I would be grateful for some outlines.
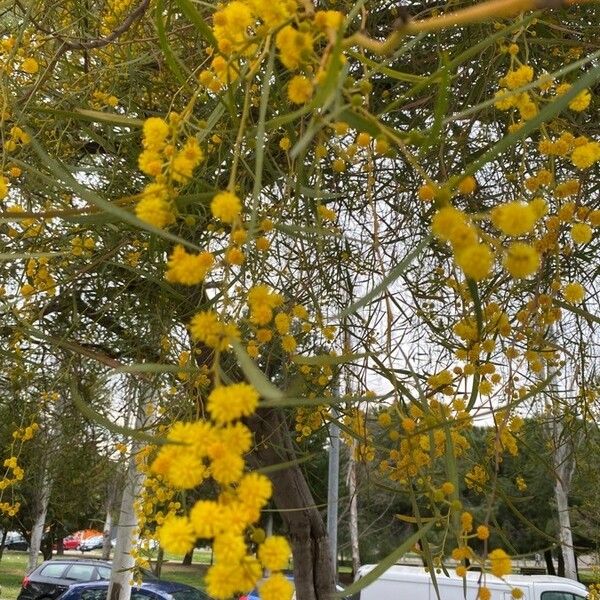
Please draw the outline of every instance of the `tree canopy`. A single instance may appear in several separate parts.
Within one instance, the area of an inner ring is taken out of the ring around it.
[[[600,79],[597,4],[579,1],[490,0],[474,3],[411,3],[404,7],[385,0],[232,0],[219,3],[188,0],[107,0],[100,5],[78,1],[0,1],[1,260],[4,355],[0,409],[16,415],[2,432],[6,450],[0,509],[14,517],[24,427],[35,427],[47,435],[69,429],[80,412],[106,432],[106,444],[134,454],[149,490],[161,490],[137,503],[149,530],[167,550],[188,552],[199,539],[212,542],[216,559],[205,580],[211,596],[226,599],[254,588],[265,567],[272,575],[261,586],[261,598],[290,598],[291,586],[282,574],[292,550],[299,599],[325,598],[334,591],[334,572],[326,532],[303,470],[301,441],[336,420],[357,459],[403,499],[424,561],[431,565],[453,556],[460,574],[475,565],[502,576],[521,541],[504,538],[496,507],[507,491],[501,473],[520,451],[525,416],[545,421],[557,502],[568,495],[574,445],[583,431],[595,433],[597,410],[598,200],[599,122],[595,90]],[[264,535],[260,517],[270,501],[280,512],[285,535]],[[473,443],[474,428],[482,421],[493,428],[482,446]],[[564,549],[571,547],[569,523],[562,520],[555,535]],[[484,510],[469,511],[473,493]],[[173,500],[189,493],[194,505]]]

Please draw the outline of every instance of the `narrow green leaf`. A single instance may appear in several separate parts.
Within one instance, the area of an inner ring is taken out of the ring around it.
[[[450,92],[450,86],[451,78],[450,71],[446,64],[439,69],[438,88],[438,92],[434,106],[433,123],[430,129],[426,132],[426,138],[421,145],[420,149],[422,153],[429,148],[434,142],[438,140],[442,129],[443,119],[447,111]]]
[[[211,46],[216,47],[217,43],[213,33],[211,29],[190,0],[176,0],[182,12],[195,27],[203,39]]]
[[[587,320],[600,324],[600,317],[594,314],[592,314],[586,310],[579,307],[563,301],[556,298],[553,303],[561,308],[569,311]]]
[[[84,117],[84,120],[95,122],[135,127],[142,127],[144,122],[143,120],[124,116],[118,114],[94,110],[77,108],[73,111],[74,115],[74,118],[80,117]]]
[[[566,93],[558,97],[552,102],[546,105],[533,119],[526,121],[520,129],[502,138],[467,166],[464,170],[463,175],[473,175],[482,168],[490,163],[500,154],[509,148],[518,141],[527,137],[544,123],[552,119],[565,109],[568,105],[582,90],[593,87],[596,82],[600,80],[600,64],[590,70],[575,81]]]
[[[60,256],[69,255],[71,252],[64,251],[62,252],[26,252],[4,253],[0,253],[0,261],[26,260],[30,259],[49,258]]]
[[[268,379],[246,352],[240,343],[234,343],[233,348],[238,360],[240,366],[243,372],[250,382],[260,394],[264,398],[275,401],[283,399],[285,396],[281,390],[271,383]]]
[[[162,238],[185,246],[200,252],[199,247],[185,239],[149,224],[139,219],[132,213],[104,199],[94,191],[80,183],[65,167],[46,152],[30,130],[31,140],[31,146],[48,168],[65,187],[87,201],[97,206],[104,211],[133,226],[145,230]],[[26,169],[36,172],[34,168],[26,165]]]
[[[347,316],[355,312],[360,308],[366,305],[387,289],[390,284],[401,276],[415,259],[416,259],[430,242],[432,236],[427,236],[422,239],[410,253],[392,269],[388,275],[374,288],[359,300],[342,311],[337,317],[337,319]]]
[[[78,409],[82,415],[113,433],[120,434],[138,441],[156,445],[163,445],[169,443],[178,443],[166,439],[148,434],[138,429],[133,429],[118,425],[96,411],[88,404],[83,399],[78,392],[76,384],[72,380],[71,387],[71,394],[73,403]]]
[[[119,373],[175,373],[184,372],[188,373],[197,372],[199,369],[182,367],[178,365],[171,365],[156,363],[135,363],[133,364],[128,364],[120,366],[114,369],[114,372]]]
[[[338,365],[356,361],[362,358],[366,358],[376,355],[372,352],[363,352],[365,353],[334,355],[305,356],[297,355],[291,358],[295,364],[318,366],[329,365]]]
[[[28,107],[29,111],[38,113],[47,114],[68,119],[125,126],[135,128],[142,128],[144,120],[134,118],[119,114],[87,109],[76,108],[71,111],[62,109],[56,109],[40,106],[42,107]]]
[[[186,85],[187,79],[186,75],[184,74],[185,66],[181,60],[175,53],[169,43],[165,26],[163,19],[164,5],[164,0],[157,0],[155,15],[155,21],[157,32],[158,40],[167,65],[177,80],[182,85]]]
[[[266,474],[278,471],[285,470],[291,467],[308,462],[314,459],[318,455],[315,453],[311,453],[303,457],[288,461],[279,463],[256,469],[256,472]]]
[[[431,521],[423,526],[406,540],[397,548],[389,554],[374,568],[367,574],[347,587],[341,592],[337,592],[333,598],[342,598],[350,596],[360,591],[377,579],[386,571],[394,565],[401,556],[414,547],[416,543],[428,533],[435,523],[435,521]]]

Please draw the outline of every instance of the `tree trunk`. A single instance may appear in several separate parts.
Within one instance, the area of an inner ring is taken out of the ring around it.
[[[559,548],[558,557],[558,573],[557,573],[559,577],[565,577],[565,564],[564,557],[562,552],[562,548]]]
[[[156,577],[160,578],[164,559],[164,549],[161,547],[159,547],[156,560],[155,565],[153,569],[153,572]]]
[[[38,557],[41,547],[44,528],[51,490],[51,479],[49,474],[47,461],[43,461],[40,486],[38,489],[38,493],[34,503],[35,509],[33,524],[31,533],[28,560],[28,571],[33,570],[37,565]]]
[[[350,500],[349,513],[349,529],[351,550],[352,566],[352,572],[353,580],[361,565],[359,548],[358,525],[357,487],[356,482],[356,462],[354,454],[357,440],[353,440],[352,444],[349,448],[349,452],[347,478],[347,486]]]
[[[0,542],[0,560],[1,562],[2,558],[4,551],[6,539],[8,531],[5,526],[3,530],[2,536]]]
[[[56,544],[57,548],[56,554],[60,556],[64,556],[64,546],[62,534],[57,539],[57,540]]]
[[[191,551],[187,552],[184,556],[182,561],[182,565],[186,566],[190,566],[192,565],[193,553],[193,548]]]
[[[127,466],[119,515],[116,543],[114,550],[108,594],[108,600],[130,600],[131,594],[131,577],[135,562],[131,552],[134,545],[134,538],[137,528],[137,516],[135,510],[135,502],[142,490],[143,476],[138,469],[135,459],[141,443],[133,439],[131,446],[131,450]],[[138,397],[135,407],[135,429],[139,429],[143,426],[144,416],[144,409],[152,392],[151,382],[145,381],[140,381],[137,391]]]
[[[112,550],[111,542],[112,520],[112,507],[108,506],[106,514],[105,519],[103,530],[102,560],[108,560],[110,556],[111,548]]]
[[[546,564],[547,573],[550,575],[556,575],[556,572],[553,561],[552,552],[550,549],[546,549],[545,551],[544,549],[544,557]]]
[[[131,590],[130,580],[132,575],[132,570],[135,565],[135,561],[131,553],[134,541],[134,534],[137,527],[137,520],[134,505],[136,498],[141,491],[142,481],[142,475],[138,472],[133,455],[129,460],[119,515],[117,535],[113,558],[108,596],[109,600],[130,600]]]
[[[560,552],[559,559],[559,575],[572,579],[577,580],[577,575],[568,502],[568,495],[574,468],[574,463],[571,446],[565,438],[564,427],[559,414],[552,425],[553,449],[553,458],[555,473],[555,497],[558,515]],[[560,573],[560,559],[564,562],[564,574]]]
[[[292,546],[294,562],[294,579],[296,588],[297,600],[326,600],[335,592],[334,574],[327,534],[321,515],[314,505],[314,500],[300,467],[296,464],[270,471],[269,475],[273,483],[273,500],[288,530],[288,536]],[[277,409],[268,409],[260,411],[250,419],[250,426],[256,434],[256,447],[251,457],[256,467],[266,467],[294,461],[296,457],[292,444],[288,425],[281,410]]]

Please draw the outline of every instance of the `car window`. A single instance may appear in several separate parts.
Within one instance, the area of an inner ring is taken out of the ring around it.
[[[543,592],[541,596],[541,600],[573,600],[573,595],[566,592],[550,591],[548,592]]]
[[[98,570],[100,579],[105,580],[109,580],[110,578],[111,572],[110,568],[102,566],[97,566]]]
[[[131,592],[131,600],[147,600],[157,598],[151,592],[143,590],[136,590]]]
[[[95,579],[94,573],[95,569],[95,565],[89,565],[73,564],[68,570],[65,576],[65,578],[72,580],[81,581],[91,581]]]
[[[199,590],[180,590],[173,592],[171,592],[171,596],[176,600],[207,600],[208,597],[202,592]]]
[[[61,578],[67,566],[63,563],[50,563],[42,568],[40,572],[40,576],[46,577]]]
[[[107,594],[107,588],[101,588],[97,589],[87,589],[82,591],[81,596],[81,600],[106,600]]]

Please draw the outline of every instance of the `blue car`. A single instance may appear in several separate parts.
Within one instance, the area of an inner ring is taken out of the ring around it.
[[[131,600],[211,600],[211,598],[204,592],[187,585],[168,581],[153,581],[151,582],[145,582],[138,586],[133,587],[131,593]],[[97,581],[72,585],[56,600],[106,600],[108,591],[109,581]]]

